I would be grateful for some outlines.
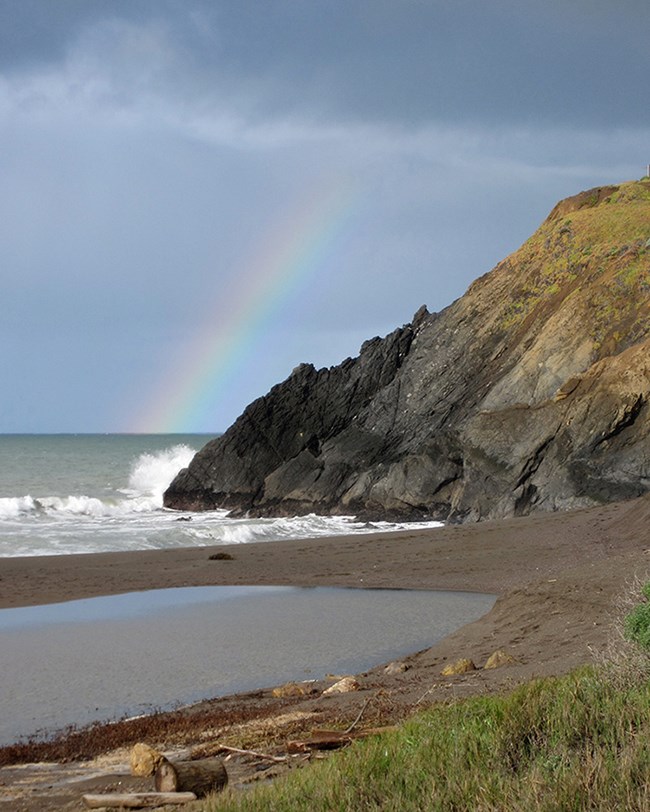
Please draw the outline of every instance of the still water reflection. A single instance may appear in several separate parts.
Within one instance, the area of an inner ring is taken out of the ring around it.
[[[356,673],[428,646],[491,609],[495,596],[460,592],[277,587],[197,587],[159,590],[75,601],[47,606],[0,610],[0,745],[38,732],[50,732],[70,724],[82,725],[211,697],[264,687],[286,681],[323,677],[328,673]]]

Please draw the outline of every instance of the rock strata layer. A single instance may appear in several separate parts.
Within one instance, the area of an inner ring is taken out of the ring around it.
[[[438,315],[421,308],[410,324],[364,344],[358,357],[321,371],[306,363],[248,408],[225,434],[207,444],[172,482],[163,499],[167,507],[189,510],[221,508],[261,515],[293,515],[311,512],[386,517],[476,520],[585,506],[642,495],[650,486],[650,179],[590,190],[558,204],[535,234],[521,248],[471,285],[466,294]]]

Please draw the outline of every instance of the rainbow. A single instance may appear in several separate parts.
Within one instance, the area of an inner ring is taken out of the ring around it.
[[[129,429],[134,433],[168,433],[197,431],[227,388],[225,384],[242,365],[267,334],[269,328],[279,317],[285,304],[299,287],[321,268],[345,232],[359,197],[349,183],[339,180],[315,187],[286,213],[282,219],[256,247],[235,276],[238,287],[227,294],[220,288],[217,300],[209,307],[194,336],[164,377],[145,409]]]

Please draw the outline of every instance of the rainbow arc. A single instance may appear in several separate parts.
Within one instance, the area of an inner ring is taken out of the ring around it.
[[[271,326],[280,318],[284,307],[298,289],[323,267],[342,241],[354,213],[358,208],[358,196],[349,183],[338,180],[313,189],[295,205],[254,249],[235,275],[237,286],[227,293],[219,291],[219,299],[208,308],[194,336],[184,350],[184,357],[176,360],[131,428],[133,432],[167,433],[196,431],[226,390],[226,384],[261,342]]]

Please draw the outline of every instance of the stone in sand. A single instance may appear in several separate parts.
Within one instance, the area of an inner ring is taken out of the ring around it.
[[[130,766],[132,775],[142,777],[153,776],[156,770],[164,757],[160,752],[144,743],[136,743],[132,749],[130,757]]]
[[[503,649],[499,649],[492,654],[485,663],[484,669],[494,669],[508,665],[514,664],[518,661],[513,656],[509,654]]]
[[[359,682],[353,676],[347,676],[337,682],[333,685],[323,691],[323,696],[357,691],[361,687]]]
[[[388,664],[384,669],[384,673],[387,675],[395,675],[403,673],[407,671],[409,667],[406,663],[397,661],[395,661]]]
[[[462,658],[452,663],[449,664],[442,669],[441,674],[444,676],[449,676],[463,674],[476,670],[476,666],[472,660],[468,658]]]
[[[313,693],[315,689],[312,682],[290,682],[272,689],[272,695],[275,697],[285,697],[304,696]]]

